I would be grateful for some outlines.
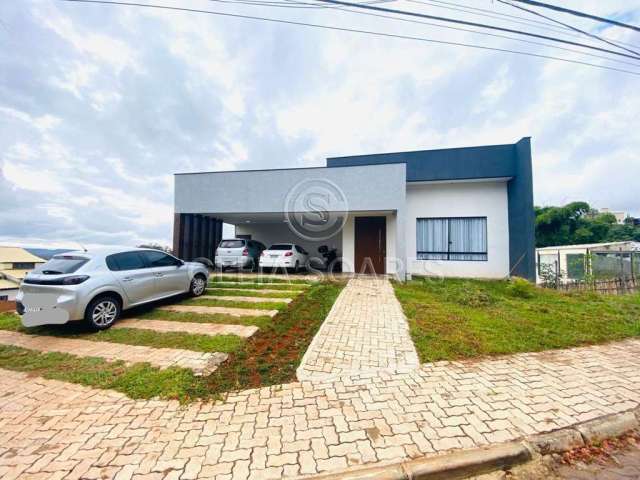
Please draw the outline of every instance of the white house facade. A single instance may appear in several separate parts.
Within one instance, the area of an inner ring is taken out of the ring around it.
[[[236,226],[236,236],[258,240],[266,245],[287,242],[299,244],[313,255],[323,245],[337,249],[345,272],[392,274],[403,280],[409,275],[427,275],[453,277],[500,278],[515,275],[535,279],[534,221],[530,141],[526,137],[515,144],[330,158],[325,167],[175,174],[174,252],[184,258],[213,257],[221,236],[223,222]]]

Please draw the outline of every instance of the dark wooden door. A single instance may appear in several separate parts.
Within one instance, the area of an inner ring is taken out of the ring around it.
[[[386,243],[386,217],[355,217],[355,273],[370,273],[385,274]]]

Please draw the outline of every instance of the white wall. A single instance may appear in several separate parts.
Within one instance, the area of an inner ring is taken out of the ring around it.
[[[408,265],[407,271],[411,274],[456,277],[500,278],[509,275],[509,240],[507,183],[503,181],[494,182],[477,182],[422,184],[407,184],[406,248]],[[487,216],[488,261],[453,261],[417,260],[416,237],[416,219],[432,217],[471,217],[475,216]]]

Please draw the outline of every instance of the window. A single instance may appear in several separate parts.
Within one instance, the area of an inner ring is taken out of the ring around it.
[[[145,268],[146,266],[142,256],[137,252],[127,252],[107,256],[106,261],[107,265],[110,270],[115,271],[133,270]]]
[[[149,267],[163,267],[176,266],[178,263],[177,259],[171,256],[159,251],[146,251],[141,253],[146,260]]]
[[[417,237],[417,260],[481,261],[488,260],[487,251],[487,217],[469,217],[467,218],[418,218],[416,231]]]
[[[8,295],[0,295],[0,301],[8,301]]]
[[[65,256],[55,256],[45,263],[40,265],[33,270],[33,273],[47,275],[68,274],[76,272],[79,268],[88,262],[88,259],[83,257],[76,257],[67,255]]]
[[[292,245],[290,244],[274,244],[269,247],[269,250],[274,250],[283,251],[292,250]]]
[[[245,246],[245,240],[223,240],[219,245],[220,248],[241,248]]]

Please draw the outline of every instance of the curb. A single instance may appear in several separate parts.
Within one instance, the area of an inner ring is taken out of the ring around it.
[[[458,480],[516,466],[528,462],[536,456],[562,453],[589,443],[598,442],[606,438],[615,437],[640,426],[640,406],[633,409],[619,413],[607,415],[549,432],[526,437],[521,441],[499,444],[477,449],[460,451],[431,457],[408,460],[393,464],[381,466],[361,467],[337,473],[306,476],[302,478],[312,480]]]

